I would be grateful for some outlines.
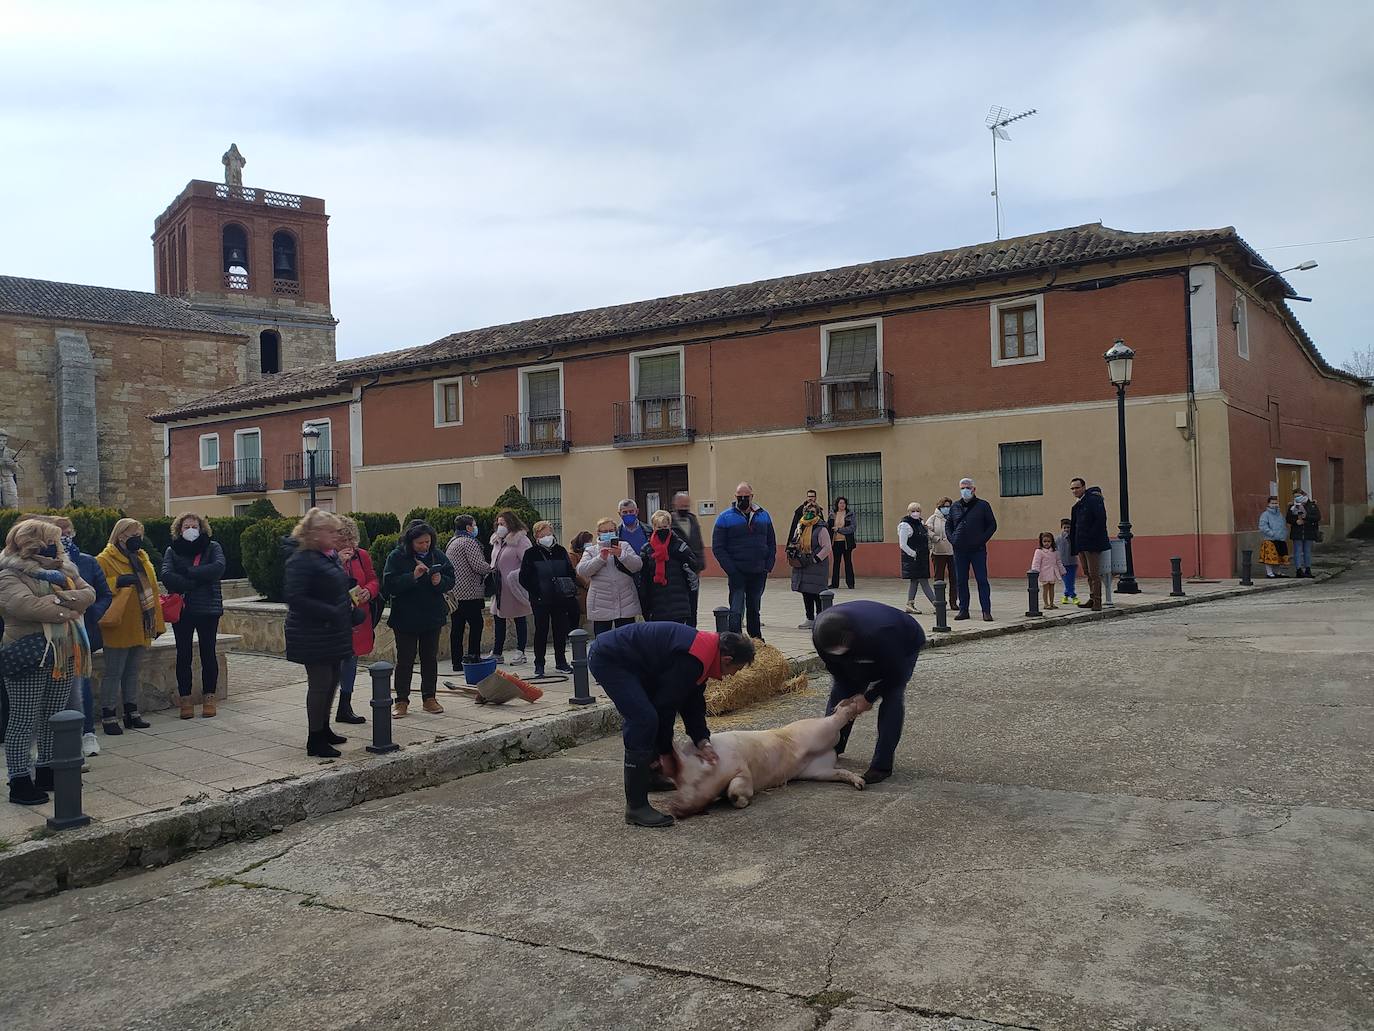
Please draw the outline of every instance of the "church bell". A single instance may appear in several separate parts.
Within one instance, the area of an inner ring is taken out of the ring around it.
[[[279,248],[274,251],[274,277],[279,278],[295,278],[294,257],[288,249]]]
[[[239,266],[246,267],[246,256],[243,250],[237,246],[229,247],[226,263],[231,266]]]

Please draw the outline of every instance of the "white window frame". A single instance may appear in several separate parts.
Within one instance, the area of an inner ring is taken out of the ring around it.
[[[1020,365],[1046,361],[1046,341],[1043,294],[1034,294],[1000,300],[990,303],[990,325],[991,359],[992,367]],[[1001,314],[1004,309],[1025,307],[1033,303],[1036,311],[1038,346],[1038,354],[1034,356],[1007,359],[1001,358]]]
[[[260,480],[265,486],[266,482],[266,469],[265,456],[263,452],[263,437],[260,427],[253,427],[234,430],[234,460],[236,464],[236,476],[237,474],[237,463],[243,460],[240,444],[241,438],[249,435],[256,434],[258,438],[258,458],[260,465]]]
[[[1276,491],[1279,480],[1279,469],[1280,465],[1301,466],[1303,471],[1301,475],[1301,486],[1310,499],[1311,495],[1311,463],[1305,460],[1276,457],[1274,464],[1275,478],[1274,482]],[[1280,497],[1281,508],[1286,509],[1291,502],[1291,495],[1288,499]]]
[[[465,398],[463,388],[463,375],[434,380],[433,385],[434,409],[434,424],[436,428],[461,426],[463,422]],[[458,408],[458,421],[445,421],[444,387],[457,383],[459,389]]]
[[[887,400],[883,395],[884,386],[883,321],[880,317],[829,324],[821,327],[820,374],[822,380],[826,375],[831,332],[856,329],[871,326],[876,327],[876,364],[875,368],[879,411],[886,410]],[[821,390],[822,416],[831,415],[831,392],[824,383]]]
[[[208,434],[200,434],[198,441],[198,462],[201,470],[217,470],[221,457],[219,432]],[[215,440],[215,461],[209,464],[205,463],[205,449],[204,445],[207,440]]]
[[[629,357],[631,428],[632,433],[639,434],[643,432],[638,404],[639,358],[676,353],[679,359],[679,389],[677,395],[680,399],[685,398],[685,345],[675,345],[666,347],[630,352]],[[685,401],[682,401],[683,435],[687,434],[685,423],[687,416]]]
[[[301,445],[302,468],[304,471],[307,460],[303,436],[305,428],[312,426],[328,428],[328,437],[329,449],[322,448],[318,450],[333,450],[332,417],[305,419],[301,425],[302,434]],[[337,469],[329,470],[330,475],[337,476]]]
[[[559,402],[558,406],[560,415],[559,432],[559,440],[567,440],[565,420],[566,416],[564,363],[557,362],[534,366],[524,367],[519,370],[518,385],[518,410],[520,429],[520,444],[525,445],[529,444],[529,404],[527,378],[528,374],[552,371],[557,371],[559,376]]]
[[[1238,290],[1236,294],[1233,311],[1233,321],[1236,334],[1237,353],[1241,359],[1249,361],[1251,356],[1248,334],[1248,308],[1246,295]]]

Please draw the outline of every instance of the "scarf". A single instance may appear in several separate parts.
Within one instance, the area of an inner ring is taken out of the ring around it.
[[[53,652],[54,662],[51,676],[55,680],[61,680],[68,675],[83,677],[89,676],[91,672],[91,655],[83,620],[79,618],[63,623],[42,623],[43,631]],[[26,574],[36,583],[38,595],[52,596],[57,586],[67,590],[76,590],[76,583],[61,570],[40,569]],[[54,574],[61,579],[56,581]]]
[[[809,518],[802,516],[798,523],[798,545],[800,550],[809,553],[814,549],[812,540],[814,527],[819,523],[820,519],[819,515],[814,515]]]
[[[700,661],[703,667],[703,675],[696,681],[699,685],[710,679],[720,680],[722,676],[720,667],[719,634],[712,632],[698,631],[692,644],[689,648],[689,654]]]
[[[669,555],[669,542],[672,531],[664,530],[657,530],[650,537],[649,543],[654,564],[654,570],[653,583],[662,586],[667,584],[666,567]]]
[[[149,641],[157,637],[155,611],[161,605],[158,594],[145,575],[141,550],[131,556],[122,548],[117,548],[117,553],[129,563],[131,573],[134,577],[140,605],[144,635]]]

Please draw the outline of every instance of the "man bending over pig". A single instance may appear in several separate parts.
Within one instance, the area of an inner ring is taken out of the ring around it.
[[[647,797],[651,788],[672,788],[652,768],[661,739],[660,726],[665,726],[671,743],[671,728],[679,712],[699,758],[711,765],[716,759],[705,717],[704,689],[708,679],[721,679],[754,661],[753,642],[739,634],[704,632],[672,621],[629,624],[598,635],[589,654],[589,670],[623,716],[625,819],[628,824],[649,827],[670,827],[675,819],[651,806]],[[670,747],[662,760],[676,768]]]
[[[842,700],[856,696],[857,712],[865,712],[880,700],[877,741],[871,764],[862,777],[869,784],[881,782],[892,774],[895,752],[903,730],[905,689],[925,640],[923,630],[913,618],[893,607],[870,601],[855,601],[833,606],[817,617],[813,629],[813,644],[834,680],[825,712],[828,717]],[[835,752],[844,753],[852,723],[842,730]]]

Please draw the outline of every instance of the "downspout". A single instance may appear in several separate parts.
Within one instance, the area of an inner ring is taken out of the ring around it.
[[[1197,405],[1195,391],[1194,352],[1191,312],[1192,297],[1196,289],[1191,282],[1191,265],[1184,275],[1185,338],[1187,369],[1187,413],[1191,450],[1194,493],[1195,541],[1195,577],[1202,578],[1202,531],[1201,522],[1200,459],[1198,431]]]
[[[359,500],[359,471],[363,464],[364,438],[362,404],[364,391],[380,382],[381,375],[377,374],[370,382],[356,386],[353,391],[352,401],[357,407],[357,422],[356,427],[350,417],[350,431],[351,499],[353,511],[366,511]],[[358,461],[355,463],[351,460],[356,453]]]

